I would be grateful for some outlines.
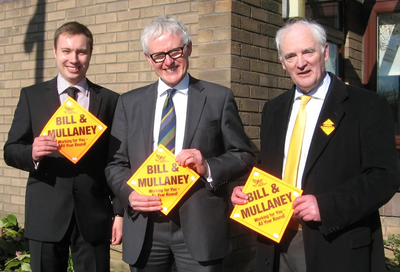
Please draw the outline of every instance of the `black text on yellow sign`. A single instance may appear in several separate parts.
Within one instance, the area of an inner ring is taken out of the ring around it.
[[[279,243],[293,213],[292,204],[295,198],[301,195],[302,191],[282,181],[255,167],[254,167],[242,191],[247,194],[248,198],[247,204],[243,205],[236,205],[230,217],[232,219],[275,241]]]
[[[62,154],[72,162],[77,163],[92,146],[108,127],[105,125],[88,111],[71,98],[68,98],[59,108],[50,119],[40,134],[55,137],[59,145],[59,152]]]

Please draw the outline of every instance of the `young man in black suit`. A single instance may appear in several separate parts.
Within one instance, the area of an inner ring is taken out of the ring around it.
[[[77,22],[69,22],[60,27],[55,33],[53,48],[59,74],[55,79],[22,89],[4,151],[5,162],[9,165],[29,172],[26,194],[25,215],[25,236],[29,238],[32,272],[43,272],[66,271],[70,246],[75,272],[98,271],[110,272],[110,238],[112,244],[118,244],[122,237],[122,217],[112,217],[123,213],[122,206],[115,200],[113,209],[111,201],[112,194],[106,182],[104,171],[107,161],[107,148],[111,129],[107,129],[81,160],[74,164],[57,151],[58,147],[56,139],[50,136],[38,136],[57,108],[69,97],[65,90],[72,86],[78,90],[75,96],[76,101],[110,128],[115,108],[119,95],[89,81],[86,77],[93,48],[93,35],[87,27]]]

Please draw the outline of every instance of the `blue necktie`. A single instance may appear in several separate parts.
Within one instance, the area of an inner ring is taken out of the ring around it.
[[[177,89],[167,89],[167,97],[164,104],[162,114],[159,137],[159,144],[163,145],[167,148],[174,154],[175,148],[176,123],[176,118],[174,106],[172,98]]]

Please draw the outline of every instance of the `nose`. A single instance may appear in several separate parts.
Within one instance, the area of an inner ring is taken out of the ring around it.
[[[302,69],[307,65],[307,63],[302,55],[303,54],[299,54],[297,57],[297,68]]]
[[[71,63],[75,63],[79,61],[78,54],[78,53],[73,51],[73,53],[72,51],[69,55],[69,60]]]
[[[164,62],[165,65],[171,65],[169,64],[173,63],[174,60],[167,54],[166,55]]]

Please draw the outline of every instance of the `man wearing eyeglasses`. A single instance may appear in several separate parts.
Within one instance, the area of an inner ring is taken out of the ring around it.
[[[145,57],[159,77],[158,81],[150,85],[130,91],[120,97],[115,114],[111,134],[113,139],[111,143],[113,158],[106,169],[108,183],[125,208],[123,251],[123,260],[129,263],[132,271],[170,271],[174,261],[178,271],[223,271],[222,260],[229,252],[228,207],[227,183],[247,174],[254,165],[254,157],[240,119],[232,92],[228,88],[194,78],[188,74],[189,60],[192,50],[192,43],[186,27],[179,20],[163,15],[144,29],[141,40]],[[159,197],[140,195],[125,183],[131,177],[158,145],[162,143],[175,153],[178,165],[190,167],[200,175],[199,179],[167,216],[160,213],[161,203]],[[175,129],[165,135],[164,121],[169,119]],[[173,116],[164,117],[164,110],[170,103]]]

